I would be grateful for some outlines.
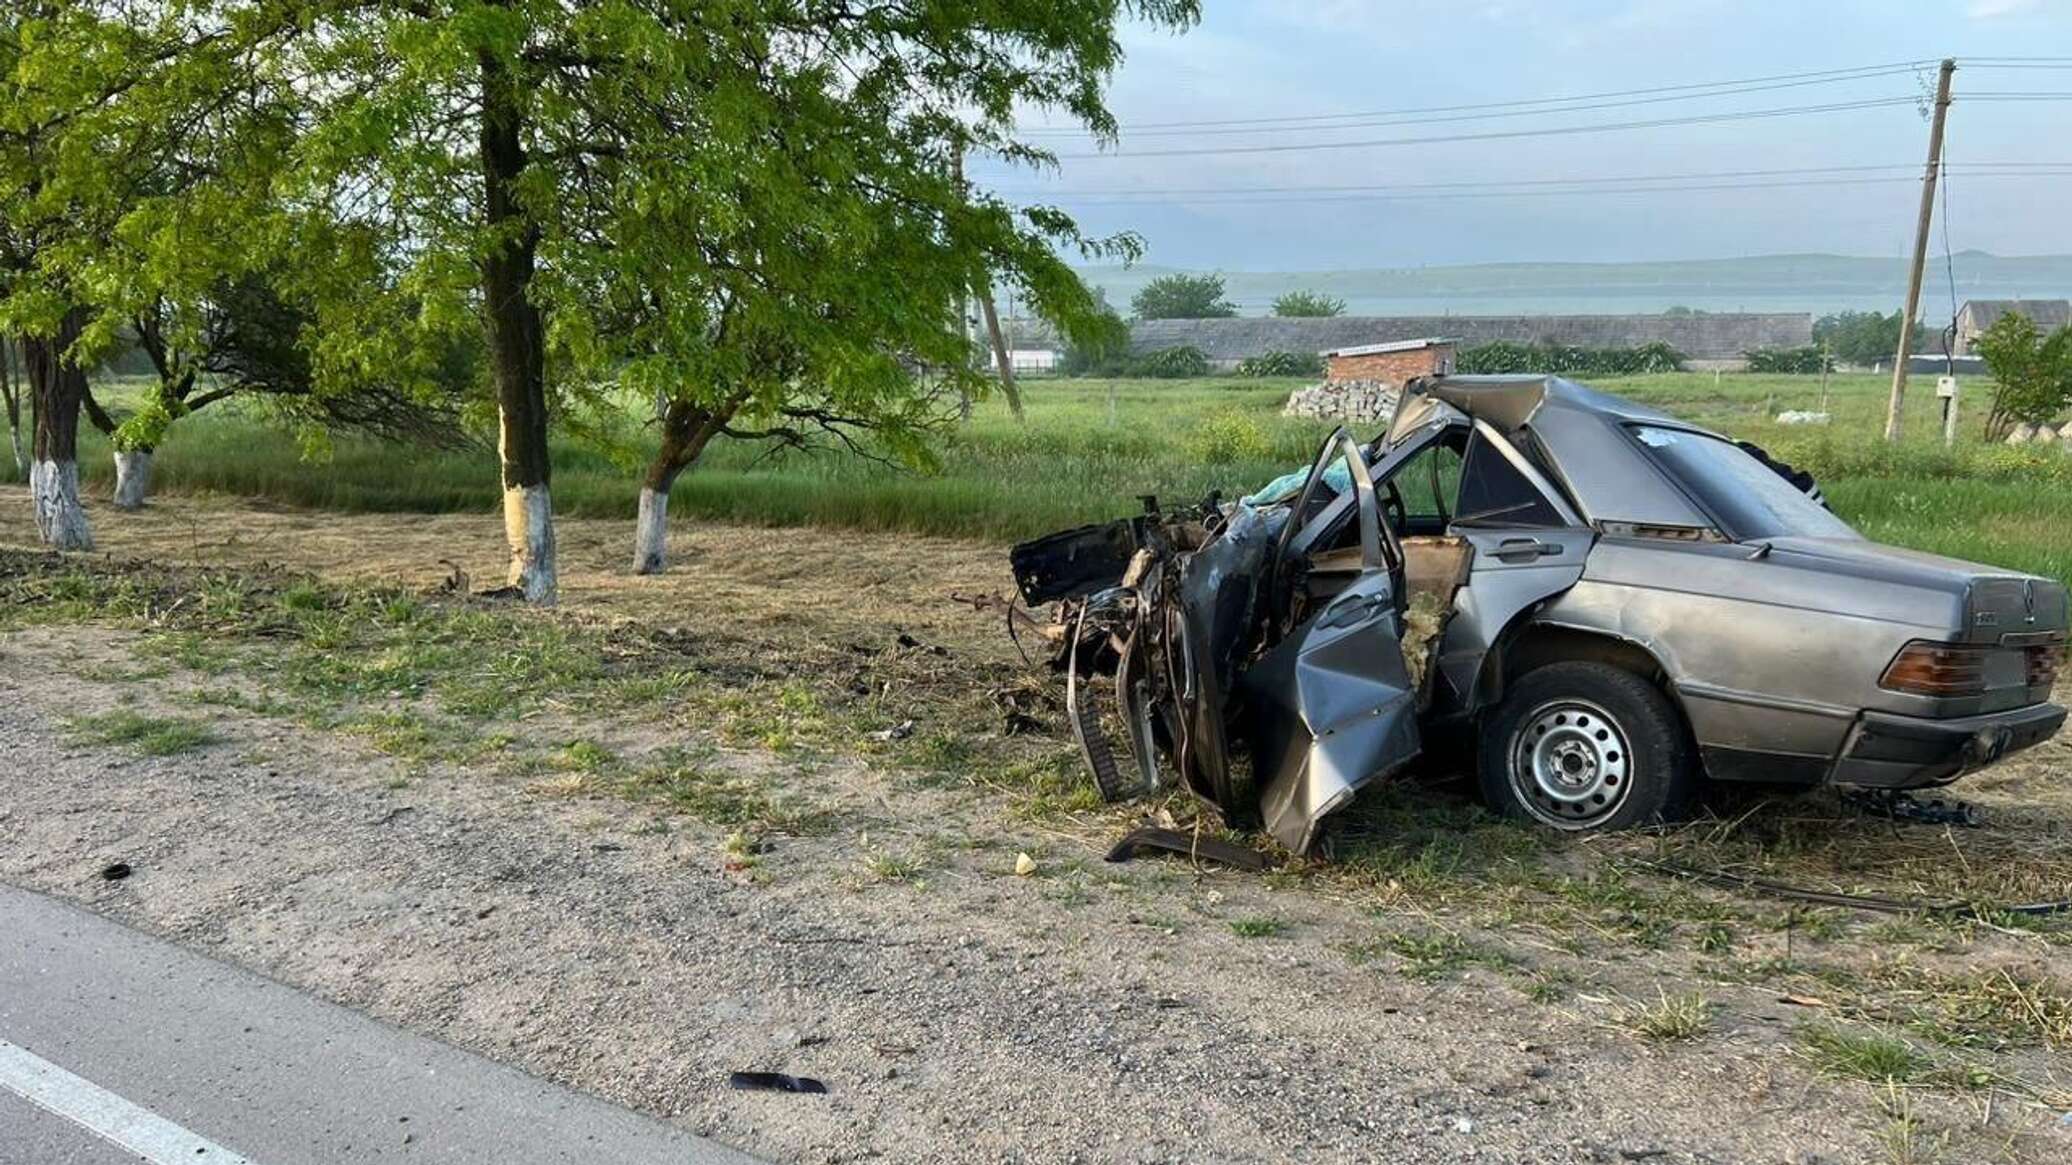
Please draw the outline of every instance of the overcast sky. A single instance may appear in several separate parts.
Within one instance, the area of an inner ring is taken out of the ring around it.
[[[1054,176],[974,165],[974,172],[1018,200],[1056,202],[1096,233],[1133,228],[1147,239],[1147,263],[1232,270],[1300,270],[1514,261],[1682,259],[1809,251],[1896,257],[1908,249],[1928,128],[1915,99],[1933,82],[1933,58],[1960,57],[1948,139],[1951,246],[2011,254],[2072,253],[2072,101],[1965,100],[1967,93],[2072,93],[2072,0],[1205,0],[1203,23],[1181,35],[1134,28],[1110,97],[1124,135],[1103,157],[1066,157]],[[1336,201],[1263,193],[1244,203],[1177,191],[1596,179],[1732,173],[1686,184],[1849,183],[1647,193],[1496,197],[1487,185],[1460,188],[1471,197],[1335,195]],[[1676,92],[1603,98],[1593,108],[1467,119],[1463,111],[1409,112],[1884,66],[1927,59],[1923,70],[1812,84],[1780,79],[1764,90],[1684,99]],[[1165,156],[1125,156],[1153,151],[1272,147],[1552,129],[1887,99],[1898,104],[1714,123],[1440,143]],[[2066,162],[2056,175],[1994,176],[1965,167],[2000,162]],[[1962,66],[1963,58],[2060,57],[2057,67]],[[1360,114],[1395,115],[1246,128],[1229,121]],[[1092,151],[1083,137],[1035,133],[1062,156]],[[1750,175],[1746,172],[1881,166],[1822,174]]]

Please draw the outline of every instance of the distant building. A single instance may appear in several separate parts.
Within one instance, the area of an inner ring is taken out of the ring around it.
[[[1327,382],[1380,381],[1399,386],[1412,377],[1452,374],[1457,343],[1451,339],[1423,338],[1353,346],[1324,352]]]
[[[1588,348],[1623,348],[1663,341],[1686,356],[1694,368],[1738,366],[1750,349],[1802,347],[1811,344],[1811,313],[1705,313],[1687,314],[1374,317],[1243,317],[1218,319],[1133,321],[1130,348],[1136,354],[1184,345],[1196,347],[1219,369],[1229,369],[1245,358],[1275,351],[1314,353],[1439,336],[1451,337],[1461,349],[1501,340],[1529,344],[1545,342]]]
[[[1316,354],[1363,346],[1448,336],[1462,349],[1499,340],[1530,344],[1545,342],[1589,348],[1624,348],[1662,341],[1683,354],[1692,368],[1738,367],[1750,349],[1810,346],[1813,317],[1808,313],[1699,312],[1670,314],[1371,317],[1241,317],[1194,320],[1137,320],[1130,323],[1130,351],[1139,354],[1183,345],[1200,349],[1215,369],[1229,371],[1245,358],[1273,352]],[[1017,352],[1064,349],[1056,330],[1041,320],[1023,319],[1002,320],[1009,347]]]
[[[2072,302],[2064,299],[1998,299],[1966,301],[1956,315],[1954,350],[1957,355],[1973,354],[1976,338],[2009,313],[2024,315],[2042,332],[2049,333],[2072,322]]]

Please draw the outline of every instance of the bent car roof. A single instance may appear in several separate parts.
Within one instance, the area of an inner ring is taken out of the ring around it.
[[[1642,450],[1624,429],[1634,423],[1668,426],[1714,436],[1719,435],[1661,412],[1563,378],[1551,376],[1455,376],[1424,382],[1424,393],[1511,437],[1528,431],[1550,473],[1590,523],[1617,522],[1659,526],[1710,527],[1715,523]]]
[[[1696,428],[1667,414],[1560,377],[1536,375],[1491,375],[1487,376],[1450,376],[1426,382],[1426,392],[1470,415],[1507,432],[1528,426],[1541,408],[1567,408],[1605,415],[1624,421],[1663,422],[1687,428]]]

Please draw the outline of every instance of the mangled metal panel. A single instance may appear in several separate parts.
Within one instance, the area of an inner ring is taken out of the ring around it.
[[[1383,528],[1363,449],[1341,428],[1319,454],[1296,497],[1281,505],[1237,507],[1199,522],[1144,519],[1132,536],[1142,544],[1114,584],[1073,603],[1066,652],[1068,713],[1082,753],[1104,797],[1115,799],[1157,788],[1167,768],[1236,829],[1262,823],[1291,850],[1304,853],[1316,840],[1320,821],[1367,782],[1396,771],[1417,753],[1416,694],[1400,650],[1400,550]],[[1358,575],[1318,610],[1309,610],[1305,556],[1289,549],[1296,517],[1321,498],[1326,472],[1342,460],[1357,512]],[[1122,765],[1104,735],[1088,682],[1094,672],[1113,672],[1131,765]],[[1087,545],[1113,560],[1112,542],[1083,537],[1029,550],[1068,556]]]
[[[1269,774],[1258,805],[1267,830],[1293,853],[1308,852],[1326,815],[1343,806],[1363,785],[1396,772],[1419,753],[1416,693],[1402,654],[1393,585],[1386,571],[1367,573],[1315,617],[1279,643],[1245,674],[1241,683],[1251,711],[1250,740],[1254,769]]]

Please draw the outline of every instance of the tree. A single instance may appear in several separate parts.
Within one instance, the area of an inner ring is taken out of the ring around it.
[[[1133,298],[1131,304],[1134,315],[1140,319],[1196,319],[1233,317],[1237,315],[1237,307],[1224,299],[1225,281],[1220,274],[1173,274],[1153,278]]]
[[[1042,156],[998,134],[1021,100],[1066,107],[1103,137],[1114,133],[1099,87],[1120,56],[1112,25],[1123,10],[1169,25],[1193,19],[1194,0],[1014,0],[981,6],[774,0],[187,0],[237,44],[245,73],[294,103],[297,135],[271,182],[283,205],[364,243],[372,270],[395,269],[390,296],[316,299],[315,375],[370,383],[399,358],[423,364],[457,323],[479,326],[497,410],[511,583],[537,603],[556,595],[548,419],[667,389],[660,485],[726,429],[784,440],[866,421],[893,455],[915,454],[913,434],[932,402],[913,366],[974,375],[951,306],[993,269],[1040,301],[1072,306],[1062,259],[1017,265],[1035,242],[1074,239],[1064,216],[1040,207],[1022,216],[1013,244],[973,223],[999,220],[998,207],[956,212],[948,146],[997,149],[1012,161]],[[934,339],[957,335],[955,360]]]
[[[1999,439],[2017,424],[2053,423],[2072,403],[2072,326],[2061,327],[2045,338],[2026,315],[2009,311],[1981,334],[1973,345],[1996,380],[1987,425],[1988,439]]]
[[[459,421],[460,398],[472,388],[479,360],[459,336],[452,357],[432,376],[439,389],[431,395],[408,393],[389,383],[332,384],[321,392],[310,362],[307,333],[312,322],[307,309],[290,301],[263,275],[226,279],[188,308],[198,326],[189,330],[170,301],[158,297],[130,321],[137,343],[157,378],[138,409],[118,423],[87,394],[88,418],[108,436],[114,448],[117,471],[113,502],[119,509],[140,509],[149,492],[153,456],[176,422],[216,403],[239,397],[265,398],[278,418],[316,432],[354,431],[393,441],[451,449],[473,444]]]
[[[29,464],[23,444],[21,430],[20,397],[9,343],[4,333],[0,333],[0,404],[4,406],[10,433],[10,445],[16,472],[26,478],[28,473]]]
[[[78,488],[77,423],[85,392],[92,319],[65,264],[62,243],[65,225],[91,216],[107,197],[103,175],[111,126],[120,123],[109,101],[165,57],[137,50],[149,30],[128,31],[80,4],[27,0],[0,13],[0,336],[11,336],[22,355],[23,378],[35,417],[29,477],[39,535],[56,550],[90,549],[94,541]]]
[[[1334,317],[1343,315],[1347,306],[1345,300],[1318,292],[1303,290],[1296,290],[1281,295],[1273,301],[1272,314],[1279,317]]]
[[[1812,337],[1816,346],[1826,346],[1840,361],[1861,366],[1876,365],[1893,359],[1899,343],[1902,318],[1900,311],[1886,315],[1876,312],[1847,311],[1823,316],[1814,323]],[[1934,336],[1917,326],[1915,333],[1917,352],[1936,341]]]

